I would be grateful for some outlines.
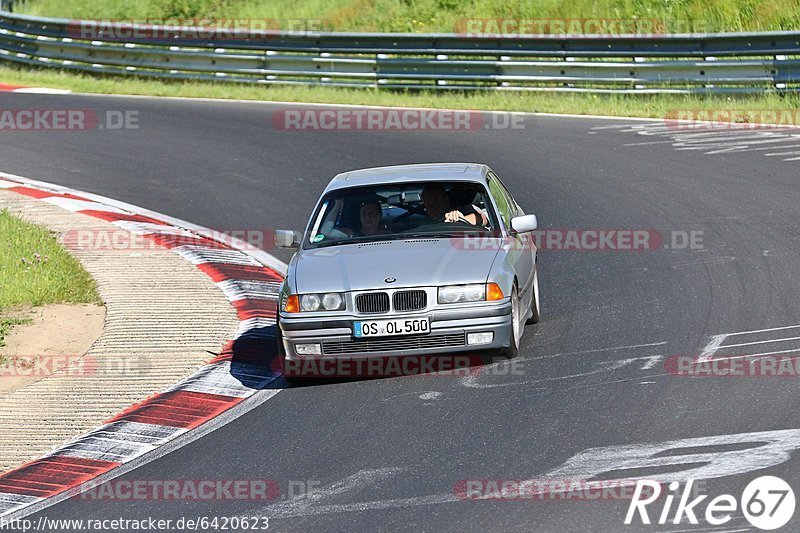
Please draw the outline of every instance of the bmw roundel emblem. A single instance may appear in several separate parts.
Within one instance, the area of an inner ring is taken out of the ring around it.
[[[392,277],[388,277],[383,280],[387,283],[393,283],[397,281],[396,278]]]

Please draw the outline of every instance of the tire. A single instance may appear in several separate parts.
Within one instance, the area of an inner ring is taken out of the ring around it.
[[[540,312],[540,299],[539,295],[538,272],[538,267],[534,266],[534,279],[532,288],[533,292],[531,300],[531,317],[526,322],[526,324],[535,324],[539,322],[541,317]]]
[[[509,358],[517,357],[519,350],[519,344],[522,334],[523,327],[520,323],[519,319],[520,309],[520,304],[516,284],[512,290],[511,298],[512,306],[512,314],[511,318],[512,326],[509,335],[509,346],[504,349],[502,354]]]

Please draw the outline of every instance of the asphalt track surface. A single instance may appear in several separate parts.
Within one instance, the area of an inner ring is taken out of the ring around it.
[[[130,480],[273,479],[285,489],[292,480],[320,484],[315,499],[263,501],[95,501],[78,497],[53,506],[32,518],[132,519],[212,516],[268,516],[279,531],[421,530],[426,531],[622,531],[627,501],[478,501],[453,498],[454,486],[466,479],[543,479],[574,456],[588,449],[800,428],[798,378],[690,378],[672,375],[663,368],[666,355],[699,355],[718,334],[800,325],[800,222],[799,163],[750,151],[715,154],[677,149],[663,137],[644,137],[618,128],[640,122],[528,115],[521,130],[355,132],[283,131],[271,127],[270,114],[283,105],[99,97],[1,94],[0,108],[133,110],[139,113],[139,130],[0,133],[0,170],[94,192],[220,230],[302,228],[322,188],[335,173],[349,169],[403,163],[450,161],[486,162],[502,177],[526,211],[538,214],[541,229],[656,229],[668,238],[672,231],[703,231],[702,250],[606,251],[545,250],[539,258],[543,322],[526,330],[514,373],[488,369],[472,378],[437,376],[377,379],[288,388],[264,404],[207,436],[124,476]],[[800,490],[800,456],[788,454],[772,467],[707,479],[706,492],[738,496],[749,481],[762,474],[778,475]],[[728,337],[719,353],[742,354],[796,349],[800,328]],[[749,527],[740,512],[725,526],[673,524],[671,530],[743,530]],[[723,464],[752,464],[756,443]],[[633,466],[608,478],[659,473]],[[729,444],[706,449],[711,455],[737,448]],[[800,529],[798,514],[786,530]],[[656,530],[638,523],[627,530]],[[693,441],[667,447],[699,446]]]

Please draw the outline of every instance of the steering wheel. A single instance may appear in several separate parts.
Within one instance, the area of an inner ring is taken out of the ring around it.
[[[443,215],[432,222],[435,224],[445,224],[443,223],[451,224],[456,222],[466,224],[470,226],[476,226],[473,224],[463,216],[459,216],[456,221],[447,221],[445,215]]]

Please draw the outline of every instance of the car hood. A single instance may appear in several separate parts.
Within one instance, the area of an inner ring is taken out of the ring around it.
[[[492,238],[481,239],[480,246],[460,246],[460,240],[440,239],[392,240],[358,244],[341,245],[300,251],[293,262],[296,288],[298,293],[320,292],[339,292],[415,286],[435,286],[485,282],[502,243],[502,239]],[[388,284],[385,278],[396,278],[395,282]]]

